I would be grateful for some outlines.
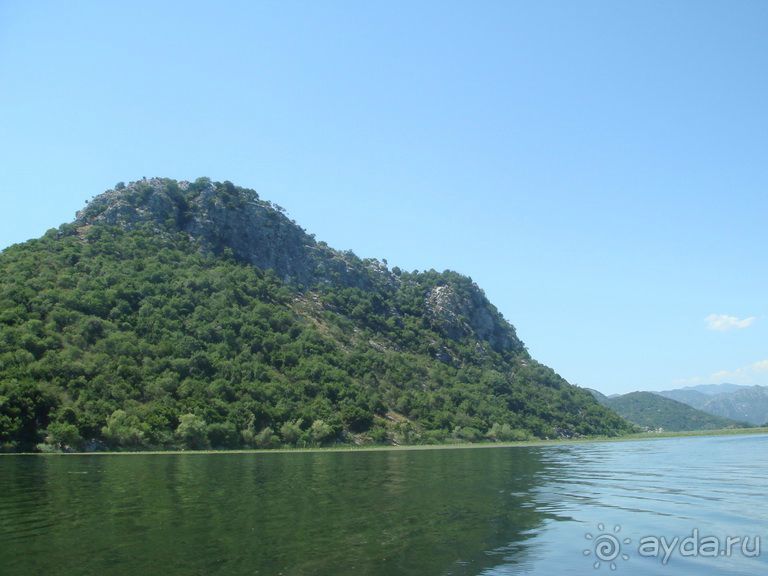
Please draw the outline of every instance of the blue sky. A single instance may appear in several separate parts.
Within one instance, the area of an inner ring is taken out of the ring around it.
[[[87,199],[119,182],[159,175],[188,180],[204,175],[256,189],[328,244],[409,269],[455,269],[472,277],[516,328],[533,355],[574,383],[612,393],[721,381],[768,385],[768,276],[765,257],[768,241],[768,2],[758,1],[330,2],[36,2],[0,0],[0,248],[37,236],[71,218]]]

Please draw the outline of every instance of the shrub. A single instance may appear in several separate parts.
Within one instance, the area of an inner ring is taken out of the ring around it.
[[[74,424],[63,422],[56,422],[49,425],[47,430],[46,443],[62,450],[69,450],[78,448],[82,441],[78,428]]]
[[[207,430],[207,435],[210,443],[213,448],[237,448],[240,443],[240,439],[238,435],[236,427],[233,423],[227,422],[225,423],[216,423],[208,425]]]
[[[185,414],[180,417],[180,422],[176,430],[176,435],[188,449],[202,449],[209,448],[210,444],[207,433],[207,426],[204,420],[199,416],[192,414]]]
[[[128,414],[123,410],[117,409],[108,417],[106,425],[102,429],[102,434],[112,446],[126,447],[138,447],[144,444],[145,433],[141,421],[134,415]]]
[[[274,447],[279,443],[279,439],[272,428],[268,426],[255,435],[254,440],[254,444],[259,448],[270,448]]]
[[[310,428],[310,437],[313,443],[317,445],[322,445],[322,443],[328,440],[333,434],[333,430],[331,426],[319,418],[313,422]]]
[[[280,434],[284,442],[291,445],[297,445],[302,433],[301,426],[302,420],[299,419],[293,422],[284,422],[280,428]]]

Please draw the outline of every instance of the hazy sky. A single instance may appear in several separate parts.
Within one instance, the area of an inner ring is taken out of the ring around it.
[[[513,324],[533,355],[574,383],[610,393],[709,382],[768,383],[768,1],[679,1],[329,2],[120,2],[0,1],[0,248],[37,236],[71,218],[87,199],[119,182],[160,175],[189,180],[203,175],[252,188],[283,207],[304,227],[333,246],[408,269],[455,269],[472,277]]]

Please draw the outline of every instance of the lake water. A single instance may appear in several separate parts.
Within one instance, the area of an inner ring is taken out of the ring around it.
[[[4,575],[122,576],[259,575],[542,575],[610,573],[613,562],[617,574],[768,574],[768,436],[725,436],[610,443],[584,443],[545,447],[318,453],[51,456],[12,456],[0,458],[0,573]],[[741,540],[725,555],[728,538]],[[756,535],[766,550],[756,550]],[[655,541],[660,556],[652,555]]]

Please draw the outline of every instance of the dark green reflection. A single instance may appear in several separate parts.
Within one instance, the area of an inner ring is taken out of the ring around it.
[[[0,564],[3,574],[121,575],[260,574],[312,575],[475,574],[506,557],[526,561],[526,538],[545,518],[534,508],[531,493],[543,468],[539,453],[532,449],[478,449],[402,452],[223,455],[175,455],[5,458],[0,463]]]

